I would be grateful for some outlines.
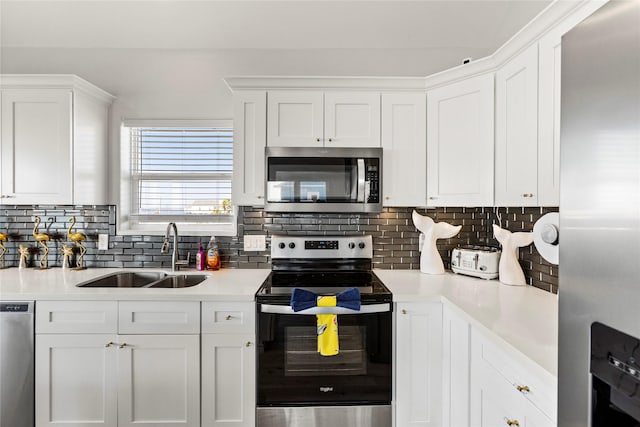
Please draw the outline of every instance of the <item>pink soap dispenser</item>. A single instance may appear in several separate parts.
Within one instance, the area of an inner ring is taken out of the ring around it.
[[[199,245],[199,249],[196,255],[196,269],[199,270],[205,270],[205,253],[202,246],[202,244],[200,241]]]

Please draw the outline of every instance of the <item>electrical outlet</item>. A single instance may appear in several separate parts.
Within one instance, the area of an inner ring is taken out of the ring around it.
[[[108,250],[109,238],[108,234],[99,234],[98,237],[98,250]]]
[[[266,235],[244,235],[244,251],[266,251]]]

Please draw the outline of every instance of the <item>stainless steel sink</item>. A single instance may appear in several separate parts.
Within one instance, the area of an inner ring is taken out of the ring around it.
[[[182,288],[194,286],[200,283],[206,279],[208,275],[198,274],[194,274],[192,275],[168,275],[164,278],[157,281],[149,285],[149,287],[156,288]]]
[[[79,287],[98,287],[137,288],[144,287],[167,276],[167,273],[157,272],[128,272],[122,272],[114,273],[84,282],[77,285]]]
[[[75,286],[82,287],[131,288],[142,288],[146,287],[163,288],[179,288],[190,287],[199,284],[207,278],[207,275],[202,274],[184,275],[170,275],[160,272],[135,272],[127,271],[123,272],[113,273],[81,283]]]

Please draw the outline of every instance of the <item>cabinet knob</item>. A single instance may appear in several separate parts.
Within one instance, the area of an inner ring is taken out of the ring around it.
[[[512,426],[519,427],[519,421],[517,420],[506,419],[506,423],[508,426]]]
[[[111,341],[110,341],[105,344],[105,348],[107,348],[111,347],[114,343]]]
[[[516,388],[519,392],[524,393],[528,393],[530,392],[530,388],[529,387],[525,385],[526,386],[517,385]]]
[[[434,196],[429,196],[428,199],[430,200],[434,200],[437,198]]]
[[[232,319],[232,316],[231,315],[227,315],[225,319],[226,320],[228,321]]]
[[[126,347],[127,345],[127,343],[123,343],[119,345],[120,350],[121,349]]]
[[[319,142],[322,140],[320,138],[316,138],[316,141]]]
[[[403,315],[406,315],[407,314],[407,310],[406,309],[402,309],[401,311]]]
[[[391,198],[389,196],[385,196],[385,200],[389,200]]]
[[[253,344],[249,341],[247,342],[246,342],[245,346],[248,347],[249,347]]]
[[[328,140],[329,142],[333,142],[333,138],[329,138]]]
[[[261,199],[264,197],[262,196],[257,196],[257,199]]]

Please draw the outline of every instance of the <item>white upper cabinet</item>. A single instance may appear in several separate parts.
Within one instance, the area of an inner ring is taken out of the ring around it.
[[[233,205],[244,205],[255,206],[264,204],[264,197],[266,130],[266,91],[254,91],[234,91],[234,157],[232,191]]]
[[[311,91],[270,91],[268,95],[267,120],[267,146],[279,147],[380,147],[380,94],[368,92],[331,92]]]
[[[538,204],[538,48],[535,43],[506,64],[496,72],[496,122],[495,145],[495,205],[500,206],[534,206]]]
[[[1,155],[0,194],[0,204],[107,204],[107,161],[108,109],[114,97],[76,76],[3,75],[2,80],[2,128],[0,144]]]
[[[424,92],[420,93],[383,93],[382,98],[382,136],[383,158],[383,206],[424,206],[426,202],[426,97]]]
[[[494,74],[489,73],[427,91],[427,206],[489,206],[493,205],[494,141]]]

